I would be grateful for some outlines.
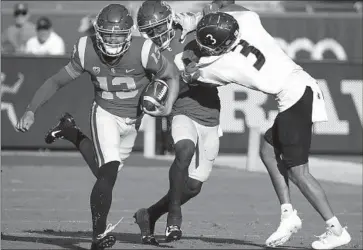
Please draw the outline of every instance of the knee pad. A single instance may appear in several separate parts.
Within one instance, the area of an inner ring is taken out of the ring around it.
[[[203,184],[204,183],[200,181],[192,178],[188,178],[187,182],[186,183],[186,187],[185,191],[188,196],[193,197],[194,197],[200,193]]]
[[[118,161],[112,161],[103,165],[99,168],[98,175],[98,179],[103,179],[113,186],[115,184],[118,172],[118,168],[120,164],[120,162]]]
[[[188,139],[183,139],[175,144],[175,160],[182,165],[186,167],[188,167],[192,159],[195,152],[195,145],[193,141]]]

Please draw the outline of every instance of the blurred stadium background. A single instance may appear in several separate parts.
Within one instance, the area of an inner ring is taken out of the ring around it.
[[[38,112],[35,124],[27,134],[16,133],[14,127],[37,88],[50,76],[67,63],[75,41],[81,35],[78,30],[84,17],[96,15],[101,8],[112,1],[28,1],[33,24],[41,16],[48,16],[53,23],[54,30],[65,40],[67,55],[59,57],[35,57],[26,55],[2,54],[1,63],[1,89],[2,207],[2,249],[85,249],[90,241],[88,195],[93,183],[93,176],[86,170],[83,160],[70,143],[61,140],[49,146],[44,141],[44,134],[58,119],[62,113],[69,112],[74,116],[80,128],[90,135],[88,117],[94,91],[87,76],[83,76],[62,90]],[[353,241],[347,248],[362,249],[362,126],[363,122],[362,105],[362,43],[362,1],[235,1],[260,14],[263,24],[286,52],[320,82],[327,104],[329,122],[315,126],[311,152],[311,171],[320,179],[327,181],[322,183],[338,212],[352,229]],[[260,132],[270,127],[276,114],[275,102],[272,98],[238,86],[230,85],[219,89],[222,102],[221,123],[224,135],[221,139],[220,155],[216,161],[217,166],[200,197],[185,207],[185,223],[186,239],[173,246],[177,248],[262,248],[264,240],[278,222],[276,198],[267,175],[252,172],[265,172],[257,154]],[[133,154],[119,178],[117,198],[110,214],[110,221],[125,215],[125,220],[118,230],[119,243],[115,248],[143,248],[138,243],[137,229],[132,223],[131,216],[135,209],[150,203],[163,194],[167,187],[167,173],[173,154],[165,120],[157,119],[155,123],[151,118],[138,135]],[[319,218],[301,195],[297,194],[296,202],[306,218],[314,222],[306,227],[306,232],[294,238],[289,246],[304,248],[313,240],[312,233],[319,234],[323,229],[322,225],[317,229]],[[13,24],[13,5],[21,1],[1,1],[1,31]],[[200,11],[207,1],[168,1],[176,12]],[[142,1],[116,1],[127,6],[135,14]],[[256,184],[255,197],[246,191]],[[211,208],[207,214],[204,207],[212,201]],[[239,194],[241,201],[236,202],[232,197]],[[153,176],[155,181],[146,180],[145,176]],[[162,233],[165,218],[159,226]],[[132,196],[124,187],[132,188]],[[142,189],[150,191],[147,196]],[[253,131],[257,131],[257,137],[253,136]]]

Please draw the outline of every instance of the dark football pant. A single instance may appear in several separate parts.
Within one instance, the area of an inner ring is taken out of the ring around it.
[[[298,102],[286,110],[278,114],[272,127],[265,132],[264,139],[275,148],[282,155],[276,155],[277,158],[281,156],[284,167],[290,168],[296,166],[302,165],[307,163],[311,144],[312,132],[312,114],[313,92],[310,87],[306,87],[305,92]]]

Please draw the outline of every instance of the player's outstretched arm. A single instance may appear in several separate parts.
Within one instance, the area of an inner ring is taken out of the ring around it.
[[[25,132],[28,131],[34,122],[34,117],[36,112],[38,108],[48,101],[58,90],[70,82],[74,79],[68,72],[64,66],[60,71],[46,80],[42,86],[38,89],[34,95],[23,116],[21,117],[16,126],[17,131]]]
[[[24,114],[18,122],[16,129],[19,131],[24,132],[28,131],[34,122],[34,116],[37,109],[49,100],[58,90],[72,81],[81,75],[85,72],[83,65],[84,59],[84,54],[86,47],[86,37],[81,37],[77,42],[74,47],[72,55],[69,63],[65,66],[59,70],[59,72],[47,79],[44,83],[36,92],[26,110]],[[79,53],[80,49],[83,53]]]

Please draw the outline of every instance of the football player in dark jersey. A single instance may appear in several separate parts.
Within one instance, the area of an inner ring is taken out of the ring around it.
[[[70,62],[57,73],[49,78],[37,91],[17,125],[18,131],[27,132],[34,122],[34,115],[38,108],[48,100],[62,87],[86,72],[90,75],[95,89],[95,96],[91,112],[92,140],[84,140],[85,136],[74,126],[74,121],[68,115],[48,135],[51,140],[57,137],[66,137],[75,144],[98,169],[93,171],[97,176],[97,180],[93,188],[90,199],[93,227],[93,238],[92,249],[102,249],[112,246],[115,242],[115,237],[109,233],[117,226],[106,226],[106,222],[112,201],[112,193],[118,172],[122,168],[124,160],[128,157],[134,145],[138,127],[135,123],[141,116],[139,106],[139,100],[143,89],[150,81],[150,74],[163,80],[169,85],[169,94],[165,106],[161,106],[148,114],[155,116],[164,116],[169,115],[179,92],[179,79],[178,70],[173,62],[160,53],[159,49],[151,40],[140,37],[132,37],[131,34],[134,23],[129,11],[121,4],[110,4],[102,9],[96,18],[95,27],[95,35],[81,37],[75,45]],[[66,136],[61,129],[63,125],[67,127],[69,132]],[[93,142],[94,149],[89,144]],[[81,147],[87,147],[86,151]]]
[[[168,212],[166,231],[166,241],[179,240],[182,234],[181,229],[182,218],[181,205],[197,195],[200,191],[203,183],[208,179],[215,159],[219,150],[219,137],[221,132],[219,126],[220,104],[217,88],[194,86],[200,84],[186,84],[180,77],[180,92],[177,100],[174,105],[170,118],[171,122],[171,131],[174,143],[175,159],[169,170],[169,176],[170,188],[167,194],[149,208],[138,210],[135,214],[136,223],[140,226],[143,243],[149,244],[155,242],[154,231],[156,221],[164,214]],[[174,61],[181,73],[185,69],[196,63],[201,55],[195,40],[195,33],[183,34],[182,27],[187,28],[188,17],[193,19],[192,13],[186,13],[175,15],[169,5],[163,1],[145,1],[138,10],[137,19],[138,29],[143,36],[149,38],[158,45],[162,52],[169,60]]]

